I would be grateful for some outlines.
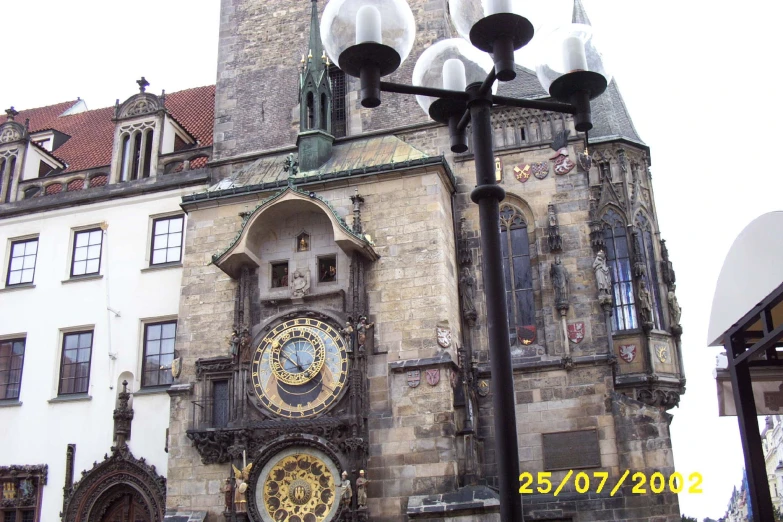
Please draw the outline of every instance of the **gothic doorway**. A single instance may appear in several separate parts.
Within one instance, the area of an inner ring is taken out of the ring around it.
[[[134,491],[130,488],[123,486],[118,486],[118,490],[107,495],[103,500],[106,504],[104,508],[106,510],[104,515],[100,518],[100,522],[152,522],[148,509],[145,507],[143,499]]]

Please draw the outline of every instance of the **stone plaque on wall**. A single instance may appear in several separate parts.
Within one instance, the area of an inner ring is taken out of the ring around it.
[[[597,429],[591,429],[549,433],[542,434],[543,444],[543,462],[545,471],[568,470],[573,469],[601,467],[600,450]]]

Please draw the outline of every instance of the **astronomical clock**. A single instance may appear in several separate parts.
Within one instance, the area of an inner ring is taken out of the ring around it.
[[[367,520],[366,480],[361,471],[366,467],[369,447],[367,422],[369,410],[366,354],[372,350],[372,323],[366,315],[365,265],[377,258],[370,242],[358,231],[334,222],[344,236],[339,245],[329,233],[320,238],[310,231],[329,229],[328,222],[338,219],[326,203],[315,195],[288,188],[269,207],[278,206],[265,223],[263,205],[247,216],[244,230],[276,230],[275,247],[290,240],[289,250],[276,254],[277,260],[263,267],[233,261],[249,259],[231,250],[215,259],[216,264],[237,281],[234,317],[235,329],[227,335],[222,355],[196,360],[197,390],[192,427],[187,433],[206,465],[225,465],[227,479],[224,485],[226,520],[262,522],[358,522]],[[279,227],[288,210],[286,203],[292,203],[288,220],[302,228]],[[310,213],[301,211],[304,202],[315,209]],[[271,249],[261,244],[261,253]],[[356,195],[357,209],[362,199]]]

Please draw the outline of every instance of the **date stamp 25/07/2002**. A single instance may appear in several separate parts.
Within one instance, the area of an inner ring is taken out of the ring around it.
[[[609,472],[592,472],[592,477],[586,472],[577,472],[574,478],[575,471],[570,469],[560,482],[555,487],[551,480],[552,472],[538,472],[535,476],[529,472],[522,473],[519,477],[520,485],[519,494],[550,494],[554,490],[554,496],[558,496],[569,483],[573,476],[573,486],[577,493],[583,494],[590,492],[601,493],[604,489],[609,478]],[[661,494],[665,492],[678,493],[685,491],[691,494],[699,494],[703,492],[701,486],[703,479],[701,473],[695,472],[688,475],[686,488],[686,480],[680,472],[673,472],[668,478],[658,471],[653,473],[648,477],[644,472],[636,472],[631,476],[630,480],[633,485],[632,494]],[[626,470],[614,485],[611,490],[610,496],[615,496],[631,474],[631,470]]]

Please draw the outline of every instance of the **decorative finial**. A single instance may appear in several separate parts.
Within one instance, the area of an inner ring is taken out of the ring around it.
[[[312,61],[313,56],[312,53],[312,49],[310,49],[307,58],[308,62]]]
[[[150,84],[145,78],[146,77],[141,77],[141,79],[136,81],[139,87],[140,93],[144,93],[146,89]]]
[[[301,59],[300,63],[302,66],[303,68],[306,62],[305,57],[305,56],[303,53]]]
[[[10,108],[5,111],[5,112],[7,116],[7,121],[14,121],[15,115],[16,117],[19,113],[19,112],[15,110],[13,106],[10,107]]]

